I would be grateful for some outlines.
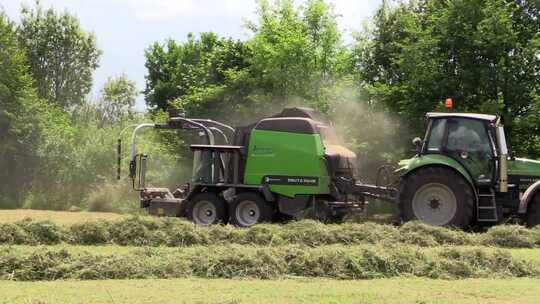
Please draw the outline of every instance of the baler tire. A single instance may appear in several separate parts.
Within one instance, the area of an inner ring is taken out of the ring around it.
[[[228,220],[228,216],[227,203],[222,199],[213,193],[205,192],[196,195],[188,200],[186,207],[186,217],[196,224],[203,225],[222,224],[226,224]],[[199,208],[206,208],[200,210]]]
[[[540,225],[540,192],[538,192],[535,196],[533,200],[531,201],[527,211],[526,218],[526,223],[528,227],[533,227],[539,225]]]
[[[239,193],[230,205],[229,214],[230,215],[229,222],[233,225],[240,227],[250,227],[256,224],[264,222],[270,222],[273,218],[275,214],[275,209],[259,194],[252,192],[242,192],[244,193]]]
[[[473,220],[475,201],[473,190],[465,178],[450,169],[442,167],[427,167],[413,173],[402,180],[399,197],[399,204],[402,220],[406,222],[414,220],[420,220],[428,224],[450,227],[463,228],[470,226]],[[419,194],[418,200],[422,198],[422,193],[425,199],[432,195],[433,197],[433,203],[429,201],[429,207],[435,210],[439,209],[443,200],[443,207],[449,206],[454,211],[452,214],[448,213],[449,220],[444,218],[438,222],[433,218],[432,222],[418,217],[414,209],[419,209],[419,203],[414,204],[413,199]],[[427,191],[429,186],[433,187],[432,192]]]

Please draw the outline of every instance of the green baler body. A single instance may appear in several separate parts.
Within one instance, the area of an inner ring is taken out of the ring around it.
[[[328,172],[324,158],[325,149],[320,134],[305,134],[253,129],[251,134],[248,148],[244,180],[245,184],[253,185],[268,184],[272,192],[289,197],[293,197],[299,194],[329,194],[329,180]]]

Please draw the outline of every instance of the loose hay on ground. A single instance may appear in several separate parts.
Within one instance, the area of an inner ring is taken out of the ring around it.
[[[25,220],[12,223],[0,223],[0,244],[51,244],[66,243],[87,245],[114,244],[126,246],[188,246],[225,244],[278,245],[294,244],[314,247],[335,244],[347,245],[370,244],[406,244],[427,247],[446,245],[467,245],[471,246],[482,245],[510,248],[540,248],[540,228],[530,229],[514,225],[503,225],[492,227],[485,233],[473,233],[439,227],[430,226],[417,222],[410,222],[398,228],[390,225],[370,223],[357,224],[349,223],[339,225],[322,223],[310,220],[294,222],[282,225],[276,224],[264,224],[245,229],[219,225],[207,227],[197,226],[185,220],[173,218],[159,219],[147,217],[130,217],[115,221],[94,221],[77,223],[70,226],[60,226],[48,221]]]
[[[512,256],[509,251],[501,249],[444,247],[430,248],[406,245],[384,246],[380,245],[358,246],[324,246],[315,248],[295,245],[271,246],[227,245],[221,246],[186,247],[166,250],[154,247],[145,247],[125,253],[107,254],[96,254],[89,251],[75,251],[38,246],[23,250],[19,247],[4,246],[0,248],[0,278],[19,281],[73,279],[114,279],[198,277],[215,278],[247,278],[270,279],[292,276],[313,277],[323,277],[341,279],[366,279],[402,276],[412,276],[449,279],[477,278],[524,277],[540,277],[540,266]]]

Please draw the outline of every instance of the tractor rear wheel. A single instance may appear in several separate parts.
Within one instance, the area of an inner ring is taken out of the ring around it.
[[[186,216],[196,224],[203,225],[209,225],[221,223],[226,223],[228,219],[227,208],[226,202],[213,193],[201,193],[196,195],[188,201],[186,208]]]
[[[472,190],[470,186],[464,178],[452,170],[441,167],[429,167],[420,170],[405,178],[402,182],[399,200],[401,214],[404,221],[419,220],[428,224],[439,226],[447,226],[459,228],[465,228],[471,224],[473,217],[473,210],[475,198]]]
[[[532,227],[535,226],[540,225],[540,192],[535,195],[535,196],[533,200],[531,201],[527,211],[526,221],[528,227]]]
[[[274,208],[259,195],[253,192],[245,192],[237,195],[231,204],[229,212],[230,216],[230,223],[237,226],[244,227],[249,227],[259,223],[271,221],[275,212]]]

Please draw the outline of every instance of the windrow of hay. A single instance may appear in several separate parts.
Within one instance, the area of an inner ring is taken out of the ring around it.
[[[290,276],[315,277],[323,277],[341,279],[364,279],[409,276],[448,279],[477,278],[540,277],[540,266],[514,257],[505,249],[444,247],[440,248],[424,248],[417,246],[386,246],[376,245],[355,247],[345,246],[324,246],[316,248],[295,245],[277,246],[260,246],[230,245],[225,246],[188,247],[171,250],[159,250],[159,248],[147,247],[129,252],[109,255],[95,254],[88,251],[72,252],[67,249],[54,249],[44,246],[32,247],[32,250],[23,250],[9,246],[0,247],[0,279],[27,281],[38,280],[79,279],[83,280],[96,279],[126,279],[195,277],[216,278],[249,278],[272,279]]]
[[[39,221],[25,220],[13,223],[0,223],[0,244],[26,244],[30,245],[67,243],[84,245],[113,244],[128,246],[186,246],[228,244],[277,245],[297,244],[314,247],[322,245],[341,244],[345,245],[366,244],[408,244],[426,247],[446,245],[483,245],[510,248],[531,248],[540,247],[540,228],[528,229],[520,226],[510,225],[495,226],[484,233],[469,233],[462,231],[430,226],[417,222],[410,222],[400,227],[371,223],[358,224],[352,223],[330,225],[310,220],[292,222],[284,225],[272,224],[264,224],[245,229],[220,225],[207,227],[197,226],[182,219],[170,218],[161,219],[146,217],[132,217],[114,221],[93,221],[74,224],[70,226],[60,226],[48,221]]]

